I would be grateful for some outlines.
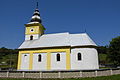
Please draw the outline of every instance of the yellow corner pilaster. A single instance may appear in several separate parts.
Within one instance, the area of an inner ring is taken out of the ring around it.
[[[51,53],[47,53],[47,70],[50,70],[51,68]]]
[[[18,63],[17,68],[19,71],[21,64],[21,53],[19,53],[18,58]]]
[[[29,70],[32,70],[33,64],[33,53],[30,53],[30,57],[29,64]]]
[[[70,70],[71,66],[71,65],[70,62],[71,64],[70,57],[70,50],[67,50],[66,53],[66,70]]]

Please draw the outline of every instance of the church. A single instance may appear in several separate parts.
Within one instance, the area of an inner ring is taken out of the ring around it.
[[[24,41],[18,49],[19,49],[18,63],[17,70],[19,70],[24,71],[22,70],[29,71],[51,71],[70,70],[90,70],[99,69],[98,58],[98,53],[96,49],[97,46],[87,33],[71,34],[68,32],[62,33],[46,34],[44,33],[45,29],[45,28],[42,24],[42,22],[38,8],[39,7],[37,7],[34,12],[32,17],[29,23],[25,24],[25,39]]]

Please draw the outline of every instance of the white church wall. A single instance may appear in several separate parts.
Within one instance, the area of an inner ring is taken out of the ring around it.
[[[92,48],[74,48],[76,49],[71,49],[71,69],[76,70],[85,70],[94,69],[98,69],[99,68],[98,63],[98,54],[96,49]],[[78,61],[78,55],[76,54],[81,53],[81,59],[82,60]]]
[[[39,38],[39,34],[32,34],[33,38],[34,39],[38,39]],[[32,35],[25,35],[25,40],[30,40],[30,36]]]
[[[28,70],[29,68],[29,64],[30,60],[29,62],[30,54],[21,54],[21,68],[19,69],[24,70]]]
[[[64,52],[59,52],[57,53],[51,53],[51,70],[66,70],[66,53]],[[60,55],[60,61],[57,61],[57,56],[55,56],[59,53]]]
[[[47,53],[38,53],[34,53],[33,56],[33,70],[47,70]],[[41,61],[38,61],[38,55],[40,54],[41,56]]]

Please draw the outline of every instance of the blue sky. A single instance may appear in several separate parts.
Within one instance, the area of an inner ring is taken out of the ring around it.
[[[85,28],[90,37],[96,42],[96,44],[101,46],[108,45],[110,40],[115,37],[120,36],[120,0],[38,0],[39,4],[39,8],[41,16],[43,23],[41,23],[45,26],[46,30],[45,32],[46,34],[51,33],[70,32],[71,33],[80,33],[85,32]],[[25,28],[24,24],[28,23],[36,7],[36,0],[1,0],[0,3],[0,47],[14,48],[18,48],[20,45],[24,40],[24,32]]]

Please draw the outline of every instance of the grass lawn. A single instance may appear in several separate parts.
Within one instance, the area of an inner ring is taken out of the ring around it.
[[[74,79],[10,79],[0,78],[0,80],[120,80],[120,75],[115,75],[111,76],[102,77],[90,78],[86,78]]]

